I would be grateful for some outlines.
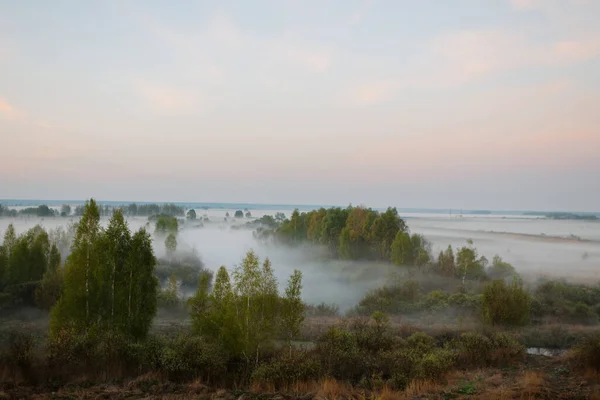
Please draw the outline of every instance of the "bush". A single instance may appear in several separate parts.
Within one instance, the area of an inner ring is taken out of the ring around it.
[[[12,373],[14,380],[19,372],[23,378],[30,378],[32,366],[34,359],[34,350],[36,345],[35,340],[32,334],[23,330],[13,330],[9,332],[4,345],[0,350],[0,365]]]
[[[522,281],[516,278],[508,285],[502,280],[495,280],[490,284],[485,286],[483,291],[482,308],[483,320],[493,325],[501,324],[503,325],[522,326],[527,324],[529,320],[531,299],[530,295],[523,287]]]
[[[569,320],[574,323],[579,323],[587,325],[593,325],[598,323],[598,316],[595,311],[592,307],[582,302],[578,302],[573,306],[569,308]]]
[[[252,383],[260,386],[264,385],[271,386],[278,390],[287,388],[295,383],[300,382],[317,381],[321,375],[321,366],[317,359],[313,358],[308,353],[302,352],[293,353],[289,356],[286,351],[283,356],[277,358],[270,362],[262,364],[253,371],[251,378]]]
[[[456,355],[448,349],[436,348],[425,354],[417,364],[415,368],[414,375],[415,378],[427,380],[438,380],[454,366]]]
[[[306,310],[306,314],[310,316],[339,316],[339,306],[335,304],[328,304],[323,302],[314,306],[310,304],[305,306]]]
[[[197,378],[203,378],[218,377],[225,372],[228,359],[222,348],[217,344],[208,342],[199,336],[187,335],[180,335],[167,343],[160,356],[160,366],[168,374],[171,379],[181,380]]]
[[[590,368],[596,371],[600,372],[600,333],[596,333],[583,340],[580,344],[575,347],[574,352],[575,359],[578,365],[586,368]]]
[[[459,365],[463,367],[478,367],[496,365],[505,365],[518,360],[524,356],[525,352],[525,348],[513,337],[504,333],[498,333],[494,334],[489,337],[480,333],[463,333],[458,340],[454,341],[453,346],[457,352],[457,360]]]

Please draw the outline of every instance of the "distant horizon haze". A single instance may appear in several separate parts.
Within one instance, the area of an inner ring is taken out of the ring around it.
[[[281,204],[363,204],[377,208],[387,206],[451,209],[599,211],[600,203],[600,0],[457,0],[453,1],[359,0],[311,2],[295,0],[215,1],[202,0],[169,2],[139,0],[88,2],[66,0],[58,2],[0,1],[0,198],[84,198],[166,201],[170,199],[213,199]]]

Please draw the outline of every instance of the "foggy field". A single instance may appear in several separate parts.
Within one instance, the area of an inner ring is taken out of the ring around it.
[[[449,245],[455,248],[464,245],[467,239],[472,239],[480,254],[490,259],[497,254],[514,265],[518,272],[527,278],[534,279],[540,276],[562,277],[579,282],[595,282],[600,280],[600,223],[591,221],[562,221],[534,218],[487,216],[471,216],[460,218],[443,215],[420,214],[416,216],[403,215],[412,233],[424,234],[432,243],[432,248],[434,256]],[[179,250],[196,250],[207,268],[215,271],[223,264],[231,271],[242,259],[248,250],[254,249],[261,259],[269,257],[273,264],[280,288],[284,287],[288,278],[295,268],[304,273],[303,298],[310,303],[335,303],[345,310],[355,305],[368,290],[377,288],[390,282],[398,268],[390,264],[364,261],[345,261],[329,259],[321,249],[316,247],[290,248],[261,243],[255,240],[252,234],[253,228],[241,227],[252,218],[224,220],[226,212],[233,216],[235,210],[218,209],[214,210],[197,209],[198,218],[205,216],[210,219],[201,227],[193,227],[195,223],[185,225],[178,234]],[[4,232],[11,221],[19,234],[39,223],[47,229],[66,225],[77,218],[21,218],[0,218],[0,231]],[[133,231],[148,223],[147,217],[128,217],[128,223]],[[250,210],[254,218],[282,212],[289,216],[291,210]],[[164,256],[165,250],[162,240],[154,240],[156,256]],[[147,228],[151,233],[155,230],[152,222]],[[109,219],[103,216],[101,224],[106,225]]]

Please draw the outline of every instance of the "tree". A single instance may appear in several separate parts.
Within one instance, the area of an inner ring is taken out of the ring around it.
[[[250,212],[251,211],[247,211],[245,214],[246,219],[247,218],[251,218],[252,216]]]
[[[281,327],[284,337],[289,347],[291,356],[292,347],[291,342],[300,335],[300,330],[305,318],[305,308],[301,299],[302,281],[302,272],[295,270],[288,282],[288,285],[285,291],[285,296],[282,300]]]
[[[196,220],[197,217],[196,212],[194,209],[189,209],[187,213],[187,219],[191,221]]]
[[[99,238],[100,265],[99,274],[99,278],[102,283],[103,299],[103,304],[107,305],[105,312],[104,318],[116,323],[118,321],[123,322],[126,318],[115,316],[115,309],[118,305],[117,293],[117,286],[122,286],[127,278],[126,273],[128,260],[131,250],[131,234],[121,209],[116,209],[113,214],[106,230]]]
[[[51,311],[50,333],[52,338],[56,338],[64,330],[80,333],[85,333],[97,328],[117,330],[134,338],[142,338],[146,335],[156,311],[156,298],[158,283],[153,273],[156,264],[150,235],[142,228],[132,236],[120,209],[115,210],[106,230],[102,230],[99,224],[100,211],[95,201],[91,198],[85,205],[82,217],[77,226],[77,231],[64,270],[64,287],[61,297]]]
[[[438,258],[438,265],[440,274],[446,276],[454,276],[456,273],[456,268],[454,254],[451,246],[449,245],[445,251],[441,251]]]
[[[177,248],[177,241],[176,237],[173,233],[169,233],[169,234],[165,240],[165,247],[169,255],[173,255],[175,252]]]
[[[286,219],[285,214],[281,212],[277,212],[274,217],[275,219],[278,223],[282,223]]]
[[[156,218],[155,229],[155,233],[163,235],[167,235],[170,233],[176,234],[178,230],[178,222],[176,218],[172,216],[166,215],[157,215]]]
[[[399,265],[412,265],[414,262],[413,243],[408,232],[399,231],[396,236],[391,246],[391,260],[394,264]]]
[[[10,261],[13,250],[17,239],[13,223],[10,223],[7,228],[4,235],[2,247],[0,247],[0,288],[1,288],[8,283],[9,279]]]
[[[63,286],[63,278],[62,271],[60,267],[61,259],[60,253],[57,247],[53,243],[48,259],[48,266],[39,285],[36,289],[35,294],[35,301],[37,306],[42,309],[49,310],[54,306],[62,294]]]
[[[468,247],[466,246],[459,249],[456,256],[456,272],[458,276],[462,278],[463,285],[466,279],[481,279],[485,277],[485,267],[488,261],[483,257],[479,257],[477,251],[474,247],[471,247],[472,242],[470,242]]]
[[[60,215],[63,217],[69,216],[71,213],[71,206],[67,204],[63,204],[61,207],[61,210]]]
[[[261,279],[262,275],[259,265],[259,260],[257,256],[253,251],[249,251],[243,259],[241,264],[237,266],[233,273],[233,277],[235,285],[235,293],[237,300],[237,317],[240,327],[240,331],[242,338],[242,354],[249,363],[252,356],[255,352],[258,356],[259,346],[260,328],[261,326],[259,316],[261,309],[261,305],[258,298],[261,292]]]
[[[244,214],[242,210],[237,210],[234,215],[234,218],[243,218],[244,216]]]
[[[71,253],[66,262],[64,274],[64,289],[63,294],[51,311],[51,336],[58,335],[62,329],[73,329],[77,331],[86,331],[97,321],[99,290],[98,273],[100,262],[100,257],[98,246],[98,241],[101,231],[99,223],[100,219],[100,212],[95,199],[91,200],[85,203],[83,214],[77,226],[77,231],[71,249]]]
[[[41,226],[37,225],[19,236],[8,246],[10,253],[7,263],[6,274],[6,283],[13,285],[41,280],[47,268],[50,248],[49,238],[47,233]],[[9,242],[14,240],[10,237]],[[13,231],[9,236],[15,233]]]
[[[492,261],[492,265],[488,269],[487,273],[490,278],[495,279],[504,279],[512,276],[516,274],[515,268],[509,263],[504,261],[499,255],[495,255]]]
[[[494,280],[489,284],[485,286],[483,291],[482,308],[483,318],[485,322],[494,325],[503,325],[522,326],[528,324],[530,313],[531,297],[528,291],[523,287],[523,283],[518,277],[514,277],[512,283],[506,284],[504,280]]]

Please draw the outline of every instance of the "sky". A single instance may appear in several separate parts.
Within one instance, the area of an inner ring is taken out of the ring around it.
[[[596,0],[393,0],[117,1],[0,1],[0,199],[84,199],[92,197],[102,200],[277,203],[282,204],[364,204],[375,207],[600,211],[600,3]]]

